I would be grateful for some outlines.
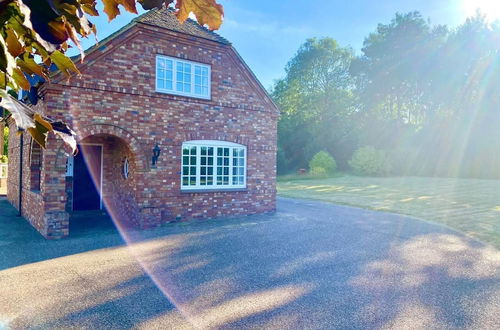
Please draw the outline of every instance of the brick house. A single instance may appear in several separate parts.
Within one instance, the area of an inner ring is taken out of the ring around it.
[[[40,101],[34,106],[48,117],[65,121],[77,132],[80,153],[74,157],[68,156],[62,141],[51,134],[44,151],[25,133],[22,139],[22,190],[19,185],[21,137],[11,133],[9,141],[8,199],[33,226],[46,238],[54,239],[68,236],[71,213],[86,210],[105,209],[118,221],[142,228],[153,227],[165,222],[201,218],[269,212],[275,209],[275,182],[276,130],[278,110],[261,84],[228,41],[190,20],[181,25],[170,10],[151,10],[87,51],[85,61],[77,64],[82,75],[68,80],[59,73],[39,88]]]

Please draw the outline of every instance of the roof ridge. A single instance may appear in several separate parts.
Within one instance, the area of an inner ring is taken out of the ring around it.
[[[134,18],[128,23],[93,45],[84,50],[85,56],[97,49],[103,46],[108,42],[135,24],[140,23],[161,27],[172,31],[191,35],[197,37],[228,45],[232,43],[218,34],[201,25],[196,21],[190,18],[187,19],[184,23],[180,23],[177,19],[173,20],[170,25],[164,22],[162,24],[158,23],[158,18],[169,17],[166,15],[174,15],[176,11],[172,8],[154,8]],[[81,54],[76,54],[70,57],[73,61],[80,58]],[[196,33],[196,30],[204,32],[202,33]]]
[[[133,19],[132,22],[142,23],[161,27],[173,31],[183,33],[224,44],[232,44],[229,41],[220,35],[200,24],[195,20],[188,18],[184,23],[180,23],[175,16],[175,10],[172,8],[166,7],[160,9],[154,8],[139,16]]]

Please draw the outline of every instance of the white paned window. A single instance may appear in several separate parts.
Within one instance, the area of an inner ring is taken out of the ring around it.
[[[211,189],[246,188],[246,147],[242,145],[225,141],[205,140],[184,142],[182,146],[182,157],[181,186],[182,190]]]
[[[156,60],[156,91],[166,93],[201,98],[210,99],[210,66],[203,64],[165,56],[157,55]]]

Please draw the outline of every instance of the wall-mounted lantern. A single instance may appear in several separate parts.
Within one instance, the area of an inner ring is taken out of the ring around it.
[[[155,144],[157,145],[153,148],[152,165],[153,168],[156,168],[156,166],[158,159],[160,155],[161,150],[158,144]]]
[[[129,163],[128,158],[125,158],[123,164],[122,174],[124,179],[128,179],[130,172],[130,167]]]

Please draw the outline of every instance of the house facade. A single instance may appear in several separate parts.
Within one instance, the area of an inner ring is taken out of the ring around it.
[[[87,51],[84,62],[77,65],[82,74],[68,80],[59,73],[39,88],[40,99],[34,107],[48,117],[67,122],[76,133],[80,151],[75,157],[69,156],[62,141],[51,134],[46,149],[42,149],[27,135],[10,134],[9,141],[8,199],[45,238],[53,239],[69,236],[69,221],[73,212],[104,209],[117,221],[141,228],[153,227],[166,222],[268,212],[275,210],[276,142],[277,108],[251,71],[228,41],[190,20],[181,25],[170,10],[163,9],[149,11]]]

